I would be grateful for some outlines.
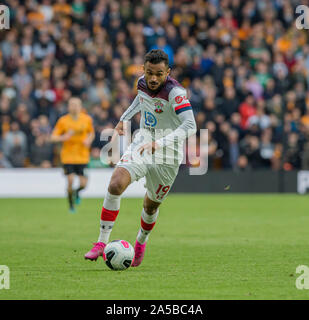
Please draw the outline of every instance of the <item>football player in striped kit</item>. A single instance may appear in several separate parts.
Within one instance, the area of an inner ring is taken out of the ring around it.
[[[119,212],[121,195],[131,183],[145,176],[147,192],[144,199],[141,217],[141,225],[137,235],[135,246],[135,256],[132,263],[133,268],[140,265],[144,257],[146,245],[149,235],[157,220],[160,205],[166,197],[176,177],[183,158],[183,144],[185,139],[196,132],[196,125],[192,108],[187,96],[186,90],[174,79],[169,76],[170,71],[168,57],[162,50],[152,50],[146,54],[144,62],[144,74],[138,81],[137,87],[138,93],[133,102],[121,117],[115,129],[119,135],[124,135],[124,122],[130,120],[137,112],[141,112],[140,130],[118,163],[112,175],[103,205],[100,223],[100,232],[98,240],[90,251],[85,254],[85,259],[96,260],[101,255],[105,260],[104,249],[108,242],[115,221]]]

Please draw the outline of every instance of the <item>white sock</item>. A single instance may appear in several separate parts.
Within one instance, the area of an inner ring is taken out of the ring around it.
[[[107,221],[101,220],[100,223],[100,232],[98,240],[98,242],[102,242],[105,244],[107,244],[109,241],[110,236],[114,223],[114,221]]]
[[[159,210],[157,210],[155,214],[150,215],[145,212],[144,209],[143,209],[141,217],[141,227],[138,233],[137,237],[137,241],[141,244],[143,244],[148,241],[149,235],[155,224],[159,213]]]
[[[115,221],[119,212],[120,206],[120,199],[121,199],[119,195],[112,195],[108,191],[104,200],[101,216],[100,225],[100,232],[98,240],[98,242],[102,242],[106,244],[109,242],[109,238]]]

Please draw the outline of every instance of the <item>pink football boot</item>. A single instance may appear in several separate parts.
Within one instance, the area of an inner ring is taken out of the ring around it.
[[[88,259],[92,261],[96,261],[99,256],[102,256],[105,261],[105,256],[104,249],[106,245],[102,242],[96,242],[98,243],[94,243],[93,242],[94,246],[90,251],[85,254],[85,259]]]
[[[135,253],[135,257],[134,255],[133,261],[131,265],[132,267],[136,267],[140,265],[144,257],[145,252],[146,242],[144,244],[140,244],[136,239],[135,248],[134,246]]]

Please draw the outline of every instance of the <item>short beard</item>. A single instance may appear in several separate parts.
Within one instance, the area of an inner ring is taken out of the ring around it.
[[[163,83],[159,85],[159,87],[155,90],[150,89],[147,82],[146,83],[147,88],[151,93],[155,94],[159,92],[162,88],[165,82],[165,80]]]

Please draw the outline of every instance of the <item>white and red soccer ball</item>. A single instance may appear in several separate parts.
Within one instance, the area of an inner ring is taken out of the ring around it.
[[[124,240],[114,240],[107,244],[105,248],[104,249],[106,260],[105,259],[106,264],[110,269],[115,270],[124,270],[130,267],[132,263],[135,254],[134,249],[130,243]]]

